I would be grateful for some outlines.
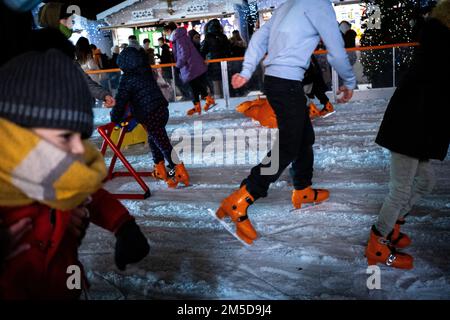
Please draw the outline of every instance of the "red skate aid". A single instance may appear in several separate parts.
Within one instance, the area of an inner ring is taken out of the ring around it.
[[[117,199],[145,199],[151,196],[150,189],[141,177],[154,177],[153,172],[137,172],[131,165],[120,150],[127,130],[128,123],[126,121],[122,126],[117,145],[111,140],[112,131],[114,130],[115,124],[111,123],[98,127],[97,130],[104,140],[101,148],[101,152],[104,156],[109,145],[114,154],[111,160],[108,170],[108,174],[104,181],[112,180],[116,177],[133,177],[143,190],[144,194],[132,194],[128,193],[120,194],[111,194]],[[126,168],[128,172],[114,172],[114,169],[118,157]]]

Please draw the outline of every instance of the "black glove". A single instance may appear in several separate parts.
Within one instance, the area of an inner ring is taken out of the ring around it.
[[[150,247],[145,237],[135,222],[136,221],[128,221],[122,225],[116,233],[115,259],[115,263],[118,268],[122,271],[126,269],[126,265],[132,263],[138,262],[148,255]]]

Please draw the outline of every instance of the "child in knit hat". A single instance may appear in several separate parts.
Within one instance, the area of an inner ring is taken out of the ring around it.
[[[115,262],[119,269],[124,269],[127,264],[140,261],[149,253],[149,246],[146,239],[127,210],[105,190],[101,189],[106,170],[102,156],[96,148],[86,140],[93,132],[92,98],[83,75],[73,61],[57,50],[50,50],[43,53],[29,52],[12,60],[0,69],[0,134],[2,138],[0,155],[0,299],[65,299],[78,298],[87,284],[78,257],[79,235],[69,232],[74,211],[81,210],[96,224],[114,233],[117,237],[115,256]],[[70,283],[70,270],[78,270]]]

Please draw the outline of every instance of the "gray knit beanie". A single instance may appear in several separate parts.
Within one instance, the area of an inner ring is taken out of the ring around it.
[[[39,52],[29,52],[11,60],[0,69],[0,117],[7,119],[21,126],[29,128],[44,128],[63,129],[81,133],[83,139],[90,137],[93,130],[93,99],[82,71],[75,64],[72,60],[58,50],[52,49],[43,53]]]

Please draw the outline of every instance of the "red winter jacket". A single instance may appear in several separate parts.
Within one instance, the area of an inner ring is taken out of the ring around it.
[[[0,207],[0,217],[4,225],[9,226],[26,217],[31,217],[33,229],[21,239],[21,243],[29,243],[32,247],[27,251],[5,262],[0,270],[0,300],[7,299],[75,299],[80,296],[81,290],[69,290],[66,283],[69,276],[66,269],[71,265],[77,265],[83,270],[78,258],[78,239],[71,233],[67,229],[70,219],[71,212],[54,211],[47,206],[39,203],[35,203],[30,205],[18,207]],[[101,189],[92,195],[92,202],[87,206],[90,212],[90,220],[95,224],[112,232],[116,231],[123,223],[134,219],[123,205],[104,189]],[[84,281],[84,270],[82,276]]]

